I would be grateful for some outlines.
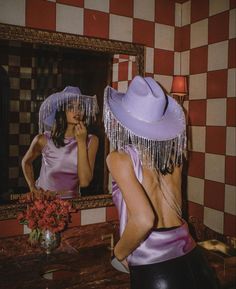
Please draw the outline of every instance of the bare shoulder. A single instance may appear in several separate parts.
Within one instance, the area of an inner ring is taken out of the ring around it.
[[[91,135],[89,142],[89,143],[88,147],[90,152],[91,150],[95,152],[97,151],[99,143],[99,140],[97,136],[95,135]]]
[[[35,136],[32,142],[32,145],[37,147],[37,148],[41,149],[46,145],[47,141],[46,136],[43,134],[39,134]]]
[[[117,168],[122,166],[124,169],[127,168],[131,167],[131,160],[128,154],[124,152],[117,151],[113,151],[107,156],[106,161],[109,169],[113,169],[111,168],[113,167]]]
[[[99,138],[95,135],[91,135],[91,137],[90,141],[95,144],[98,144],[99,142]]]

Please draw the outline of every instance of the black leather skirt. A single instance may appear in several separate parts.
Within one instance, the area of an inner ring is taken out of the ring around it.
[[[197,247],[189,253],[183,256],[173,259],[159,263],[151,264],[147,265],[131,266],[129,267],[130,271],[131,289],[219,289],[220,287],[214,271],[210,268],[200,248]]]

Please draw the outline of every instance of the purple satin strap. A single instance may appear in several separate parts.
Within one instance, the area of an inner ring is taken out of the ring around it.
[[[155,263],[160,262],[179,257],[186,254],[192,250],[196,245],[189,232],[187,223],[183,219],[183,224],[176,228],[170,230],[164,231],[157,231],[153,230],[147,238],[141,243],[139,247],[134,250],[127,258],[129,265],[142,265]],[[113,180],[112,185],[112,193],[113,201],[116,206],[118,210],[120,223],[120,235],[122,235],[126,225],[127,221],[127,210],[126,205],[121,192],[117,184]],[[142,177],[142,165],[140,160],[139,160],[137,151],[133,147],[129,146],[124,150],[130,155],[132,160],[135,173],[137,178],[141,183]]]

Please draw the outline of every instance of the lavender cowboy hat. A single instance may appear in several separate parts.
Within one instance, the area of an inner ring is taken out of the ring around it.
[[[39,114],[39,130],[41,134],[44,130],[48,130],[52,128],[53,124],[54,124],[56,111],[60,109],[67,109],[72,101],[75,105],[79,105],[82,110],[84,110],[86,118],[87,125],[90,122],[91,118],[95,119],[98,111],[98,107],[96,95],[92,96],[83,95],[78,87],[71,86],[67,86],[64,90],[52,94],[46,98],[43,102],[40,107]]]
[[[149,153],[150,157],[157,167],[168,165],[168,161],[174,152],[176,155],[176,162],[178,161],[178,157],[182,155],[182,152],[186,145],[186,138],[185,129],[186,125],[184,112],[181,106],[170,96],[166,95],[160,85],[152,77],[147,77],[135,76],[127,89],[126,93],[120,93],[108,85],[105,90],[104,101],[104,124],[106,133],[113,147],[120,149],[126,145],[130,144],[130,139],[137,148]]]

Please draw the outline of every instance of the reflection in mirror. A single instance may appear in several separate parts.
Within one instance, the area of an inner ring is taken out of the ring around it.
[[[105,158],[109,149],[109,145],[104,133],[102,120],[103,98],[104,87],[108,84],[121,91],[125,91],[129,82],[135,74],[143,74],[143,46],[130,43],[91,38],[68,34],[55,32],[42,31],[23,27],[0,24],[0,104],[1,110],[0,117],[2,142],[0,142],[1,174],[0,203],[8,203],[12,195],[28,191],[21,169],[21,160],[32,139],[38,132],[38,113],[40,105],[45,98],[52,93],[62,90],[66,85],[78,86],[84,94],[92,95],[96,93],[100,110],[97,121],[88,127],[88,132],[97,135],[99,139],[99,148],[96,159],[93,180],[88,188],[81,190],[81,194],[84,198],[84,204],[80,204],[84,209],[93,200],[91,207],[102,206],[106,203],[110,203],[110,196],[108,199],[108,175],[105,163]],[[35,175],[39,175],[40,164],[40,158],[34,164]],[[90,195],[97,195],[95,200]]]
[[[2,57],[1,66],[1,86],[3,89],[3,97],[9,96],[5,106],[7,111],[9,106],[8,117],[9,123],[3,123],[5,130],[9,129],[8,152],[9,156],[8,169],[9,176],[8,181],[5,185],[4,192],[8,192],[15,196],[20,193],[24,193],[29,191],[22,172],[21,165],[21,161],[33,138],[38,132],[38,114],[39,108],[43,100],[49,96],[53,92],[60,91],[67,86],[78,86],[84,95],[97,95],[98,103],[99,107],[102,108],[103,102],[103,92],[105,87],[110,80],[110,75],[111,55],[102,53],[90,52],[66,48],[59,48],[42,45],[29,44],[25,44],[18,41],[1,41],[1,53]],[[98,136],[100,144],[96,162],[95,165],[94,178],[89,188],[80,191],[82,195],[91,194],[97,194],[103,192],[104,166],[104,138],[102,126],[101,113],[97,116],[97,122],[91,124],[88,128],[88,134],[92,133]],[[38,177],[41,165],[40,157],[33,162],[35,181]]]

